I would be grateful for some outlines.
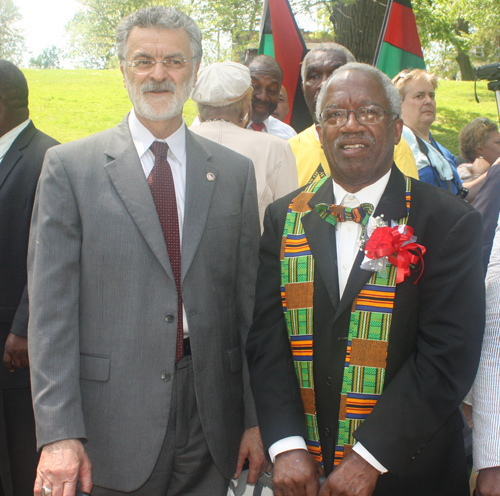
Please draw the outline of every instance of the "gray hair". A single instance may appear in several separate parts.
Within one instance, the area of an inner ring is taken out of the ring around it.
[[[251,86],[250,89],[245,93],[241,99],[228,105],[216,107],[205,104],[197,103],[198,111],[200,119],[202,122],[214,119],[221,118],[221,116],[236,118],[241,114],[246,105],[250,103],[253,93],[253,89]]]
[[[344,72],[351,70],[358,70],[370,75],[379,81],[383,88],[384,93],[389,102],[389,110],[400,116],[401,112],[401,99],[398,91],[388,76],[378,69],[367,64],[355,62],[353,63],[349,63],[341,67],[334,72],[322,87],[319,95],[318,96],[316,108],[316,120],[321,123],[321,113],[327,89],[333,79],[337,77]]]
[[[117,27],[116,32],[116,43],[118,56],[121,61],[125,60],[127,38],[134,27],[147,28],[167,29],[178,30],[183,29],[190,35],[194,63],[200,62],[202,57],[202,37],[201,30],[193,19],[184,13],[172,7],[155,6],[142,9],[132,13],[123,19]]]
[[[301,75],[302,81],[305,81],[307,66],[307,62],[310,57],[310,55],[316,52],[341,52],[345,57],[347,63],[355,62],[356,60],[352,52],[342,45],[332,42],[322,43],[309,51],[304,58],[301,65]]]

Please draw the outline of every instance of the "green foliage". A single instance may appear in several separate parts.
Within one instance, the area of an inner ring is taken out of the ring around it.
[[[0,59],[8,60],[17,65],[21,62],[23,53],[26,49],[21,28],[16,27],[16,23],[22,19],[22,17],[12,0],[0,0]]]
[[[81,138],[116,125],[122,120],[132,107],[122,80],[122,76],[120,70],[69,70],[47,71],[32,69],[23,70],[28,82],[30,94],[30,116],[39,128],[61,142],[66,142]],[[184,115],[187,124],[190,125],[197,113],[194,102],[190,100],[185,104]]]
[[[262,8],[262,0],[194,0],[191,6],[191,15],[198,22],[203,33],[204,43],[204,62],[209,63],[230,59],[240,61],[250,41],[254,39],[256,46],[258,42],[258,35],[257,31],[260,20]]]
[[[41,54],[36,57],[31,57],[29,61],[29,67],[39,69],[60,69],[60,60],[59,58],[63,51],[53,45],[52,47],[44,49]]]
[[[83,10],[79,11],[65,28],[70,36],[70,54],[74,59],[77,67],[93,69],[118,67],[118,60],[115,54],[115,28],[123,18],[132,12],[151,5],[169,5],[178,6],[180,1],[172,0],[161,1],[149,0],[77,0],[84,6]]]

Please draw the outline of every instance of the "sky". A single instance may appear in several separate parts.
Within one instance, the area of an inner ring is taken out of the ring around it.
[[[70,21],[76,12],[82,7],[80,3],[75,0],[13,0],[23,18],[17,25],[23,29],[27,48],[31,54],[27,54],[27,58],[39,55],[44,49],[55,45],[61,49],[65,48],[66,43],[64,26]]]

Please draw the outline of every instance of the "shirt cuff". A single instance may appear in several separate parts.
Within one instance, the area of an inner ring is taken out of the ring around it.
[[[353,451],[354,451],[363,458],[371,465],[376,469],[382,474],[388,472],[388,470],[376,460],[360,442],[358,442],[353,446]]]
[[[291,436],[282,439],[276,442],[270,446],[269,451],[270,459],[274,464],[276,456],[284,452],[293,450],[298,449],[302,449],[307,450],[306,444],[304,440],[301,436]]]

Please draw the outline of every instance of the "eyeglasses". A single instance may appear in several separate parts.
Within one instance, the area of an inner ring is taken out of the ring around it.
[[[165,69],[169,72],[174,72],[184,70],[188,67],[190,61],[192,61],[194,57],[187,59],[182,58],[178,57],[168,57],[163,60],[159,61],[148,59],[139,59],[132,62],[126,62],[131,67],[133,72],[137,74],[147,74],[153,71],[155,64],[161,63]]]
[[[359,123],[363,125],[370,125],[380,123],[384,118],[385,114],[395,114],[397,119],[398,114],[394,112],[384,110],[380,107],[376,105],[371,105],[367,106],[363,106],[354,111],[349,111],[345,109],[337,108],[326,108],[320,115],[321,119],[323,123],[332,126],[342,126],[346,124],[350,113],[354,113]]]

